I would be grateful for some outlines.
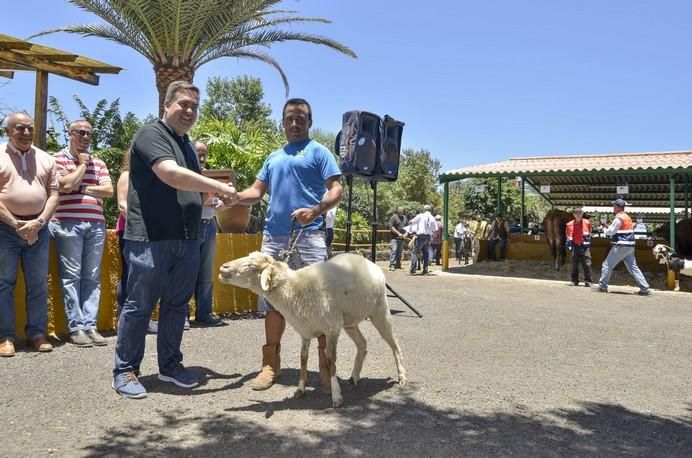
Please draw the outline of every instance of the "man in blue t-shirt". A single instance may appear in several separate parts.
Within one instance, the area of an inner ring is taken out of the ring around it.
[[[249,206],[259,201],[268,192],[270,196],[263,237],[262,252],[277,258],[281,250],[287,249],[291,232],[291,222],[294,217],[304,230],[296,242],[294,251],[288,262],[294,269],[327,260],[327,249],[322,224],[322,215],[339,203],[343,193],[340,181],[341,172],[332,153],[324,146],[309,138],[309,130],[312,124],[311,108],[308,102],[302,99],[289,99],[284,105],[282,122],[288,144],[268,156],[254,182],[248,189],[238,193],[238,203]],[[260,299],[260,310],[266,311],[265,322],[266,343],[263,347],[262,369],[250,385],[255,390],[269,389],[280,374],[280,341],[285,328],[285,318],[263,299]],[[326,337],[322,336],[318,340],[320,376],[324,390],[330,388],[330,377],[324,353]]]

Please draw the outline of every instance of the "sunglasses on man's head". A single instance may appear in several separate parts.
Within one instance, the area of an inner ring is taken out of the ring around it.
[[[83,137],[88,137],[92,136],[92,131],[91,131],[80,129],[76,130],[72,130],[71,132],[78,134],[78,136]]]

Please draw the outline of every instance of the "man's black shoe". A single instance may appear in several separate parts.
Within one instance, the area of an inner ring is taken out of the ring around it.
[[[209,327],[213,327],[220,326],[224,324],[223,320],[219,317],[215,315],[210,315],[206,317],[202,317],[199,319],[195,318],[194,322],[196,326]]]
[[[592,285],[592,283],[587,281],[587,282],[584,283],[585,287],[591,287]]]

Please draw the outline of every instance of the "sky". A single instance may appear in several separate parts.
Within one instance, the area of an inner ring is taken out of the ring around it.
[[[313,127],[338,132],[344,111],[363,110],[405,121],[401,147],[427,150],[442,163],[442,171],[519,157],[680,150],[692,148],[692,44],[688,33],[692,12],[692,2],[685,0],[487,0],[378,0],[285,0],[280,7],[297,10],[300,16],[328,18],[333,23],[293,25],[295,29],[330,37],[352,48],[358,56],[356,60],[325,47],[295,42],[277,44],[268,51],[281,64],[290,82],[290,96],[306,98],[313,105]],[[100,39],[59,33],[32,40],[124,68],[120,75],[102,75],[100,86],[91,86],[54,75],[49,78],[49,95],[55,96],[74,117],[78,112],[72,98],[76,93],[92,108],[100,98],[120,98],[122,114],[132,111],[141,118],[158,110],[153,70],[147,60],[127,47]],[[0,15],[0,33],[23,38],[48,28],[100,21],[64,0],[22,0],[21,7],[32,14]],[[279,75],[269,64],[227,58],[206,65],[196,73],[194,82],[202,88],[210,76],[232,77],[247,75],[262,79],[266,102],[273,108],[277,120],[287,95]],[[34,73],[17,71],[13,80],[0,87],[0,108],[33,111]]]

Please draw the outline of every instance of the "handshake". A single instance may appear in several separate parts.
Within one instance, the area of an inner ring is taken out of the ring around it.
[[[230,207],[238,203],[238,195],[236,190],[234,186],[230,183],[222,183],[218,182],[218,190],[214,192],[212,197],[210,206],[215,208],[226,207]]]

